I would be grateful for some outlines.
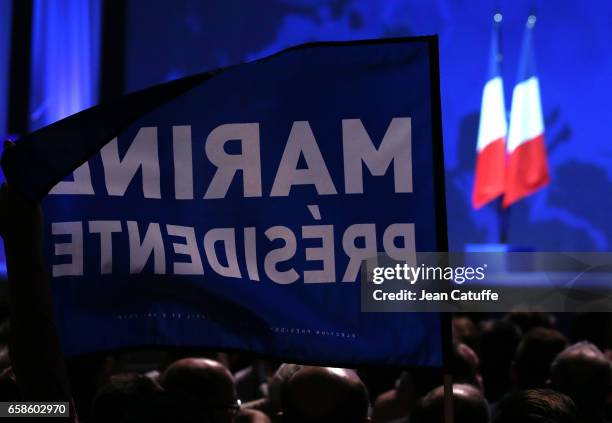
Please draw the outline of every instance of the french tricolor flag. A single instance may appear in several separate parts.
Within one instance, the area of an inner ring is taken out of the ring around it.
[[[505,185],[505,172],[507,121],[504,96],[503,83],[501,75],[501,55],[499,47],[499,26],[502,18],[500,14],[495,14],[494,19],[489,60],[489,77],[483,89],[477,146],[477,153],[474,186],[472,196],[472,204],[475,209],[480,208],[504,193]]]
[[[536,75],[532,41],[535,16],[529,16],[525,31],[519,64],[518,81],[513,91],[507,147],[507,157],[503,206],[506,207],[542,188],[549,183],[549,176],[544,134],[544,124],[543,120],[538,79]]]

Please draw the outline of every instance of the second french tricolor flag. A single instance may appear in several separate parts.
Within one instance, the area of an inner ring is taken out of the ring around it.
[[[535,63],[532,45],[532,34],[536,16],[530,16],[525,31],[519,64],[518,81],[513,91],[507,147],[507,158],[503,206],[507,207],[524,197],[531,194],[549,183],[549,176],[544,134],[544,125],[541,104],[539,83],[535,70]]]

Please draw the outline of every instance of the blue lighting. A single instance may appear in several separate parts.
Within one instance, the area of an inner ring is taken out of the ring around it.
[[[101,0],[34,0],[32,30],[31,92],[30,107],[30,130],[41,127],[96,104],[98,97],[98,85],[100,62],[101,16]]]
[[[288,46],[311,41],[439,34],[443,125],[444,132],[448,219],[450,246],[455,250],[463,250],[468,243],[498,243],[498,215],[494,205],[473,212],[470,204],[482,87],[486,79],[491,22],[496,12],[503,13],[502,32],[503,72],[508,112],[517,72],[520,46],[527,17],[537,11],[534,45],[541,91],[552,180],[550,186],[512,207],[509,218],[509,243],[544,250],[587,251],[591,250],[608,251],[612,246],[612,221],[608,216],[612,203],[612,150],[609,133],[612,56],[610,52],[612,4],[609,0],[576,1],[504,0],[474,0],[468,1],[446,0],[287,0],[261,1],[225,0],[189,1],[149,0],[145,8],[140,1],[129,0],[127,4],[126,87],[131,91],[178,77],[268,55]]]
[[[9,86],[8,81],[10,57],[11,9],[12,1],[0,1],[0,137],[4,137],[7,133],[8,98],[8,90]]]
[[[30,130],[34,130],[96,104],[98,100],[101,30],[101,0],[33,0],[30,112]],[[2,151],[2,142],[7,133],[8,79],[10,59],[11,1],[0,0],[0,139],[0,155]],[[0,276],[6,277],[6,267],[3,245],[0,249]],[[0,174],[0,183],[4,181],[4,176]]]
[[[7,135],[8,101],[10,52],[10,45],[12,25],[11,24],[11,11],[12,1],[0,1],[0,157],[3,151],[2,142]],[[3,245],[0,245],[0,276],[5,277],[6,273],[5,255]],[[4,183],[4,176],[0,171],[0,183]]]

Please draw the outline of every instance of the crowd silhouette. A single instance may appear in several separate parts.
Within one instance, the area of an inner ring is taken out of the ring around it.
[[[348,423],[424,423],[444,421],[446,400],[441,369],[376,367],[345,369],[278,362],[244,353],[185,349],[105,352],[64,360],[54,321],[41,247],[42,215],[39,207],[29,203],[6,185],[0,189],[0,232],[5,244],[8,273],[8,307],[0,312],[0,401],[61,401],[70,403],[70,421],[94,422],[180,422],[221,423],[241,422]],[[612,419],[611,365],[612,351],[612,323],[607,313],[552,314],[515,312],[503,315],[467,314],[453,316],[453,338],[450,368],[452,379],[452,412],[455,423],[566,422],[601,423]]]

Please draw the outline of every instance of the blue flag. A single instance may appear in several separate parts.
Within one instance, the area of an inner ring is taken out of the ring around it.
[[[246,350],[290,361],[346,365],[376,364],[441,366],[442,362],[442,318],[436,313],[365,313],[360,310],[360,268],[362,261],[382,251],[398,261],[412,257],[415,251],[446,251],[446,237],[437,45],[436,37],[306,44],[261,60],[161,85],[88,110],[24,137],[2,162],[8,181],[32,200],[42,199],[46,222],[46,247],[57,318],[65,354],[145,346],[185,346]]]

